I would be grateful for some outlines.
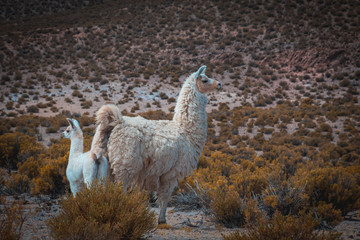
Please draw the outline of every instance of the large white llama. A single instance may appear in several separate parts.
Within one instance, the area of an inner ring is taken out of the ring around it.
[[[65,138],[71,138],[71,143],[69,157],[69,161],[66,170],[66,175],[68,180],[70,184],[70,189],[75,197],[77,193],[85,183],[88,188],[94,180],[99,180],[107,178],[108,164],[107,160],[104,156],[103,158],[101,149],[96,149],[96,154],[91,150],[83,154],[83,133],[77,120],[73,119],[67,118],[69,125],[66,129],[61,135]],[[94,136],[93,141],[97,142],[99,136]]]
[[[190,175],[197,166],[198,160],[206,140],[207,132],[207,120],[206,109],[207,99],[205,93],[221,88],[221,84],[205,75],[206,66],[202,66],[198,71],[190,75],[185,81],[178,97],[173,120],[147,120],[141,117],[130,117],[122,116],[115,105],[105,105],[97,112],[97,126],[98,141],[93,148],[102,149],[108,158],[115,181],[122,181],[125,190],[136,185],[143,189],[157,193],[160,206],[159,224],[166,223],[166,209],[172,193],[178,181]]]

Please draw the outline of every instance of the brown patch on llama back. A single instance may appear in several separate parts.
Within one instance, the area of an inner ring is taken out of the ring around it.
[[[151,166],[150,165],[154,162],[153,161],[149,156],[145,161],[145,167]]]
[[[100,158],[101,157],[97,158],[96,154],[92,152],[90,157],[98,164],[99,164],[99,160]]]

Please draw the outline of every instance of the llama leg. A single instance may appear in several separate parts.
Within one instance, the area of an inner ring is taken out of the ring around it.
[[[127,193],[127,191],[130,185],[130,180],[132,176],[133,175],[130,175],[126,168],[125,169],[122,165],[121,167],[117,168],[114,169],[115,182],[118,183],[122,182],[123,192],[123,193]]]
[[[172,193],[174,189],[177,184],[176,183],[168,182],[168,183],[160,185],[159,189],[160,189],[158,193],[157,193],[159,201],[160,207],[160,212],[158,220],[158,224],[162,224],[166,223],[166,210]]]
[[[164,198],[160,200],[160,212],[158,220],[158,224],[165,224],[166,222],[166,211],[170,197],[166,197],[168,198]]]
[[[126,171],[124,172],[127,174],[122,174],[122,178],[121,179],[123,180],[121,180],[123,187],[123,193],[126,194],[129,189],[130,184],[129,179],[132,179],[129,176],[128,172]]]
[[[76,182],[70,182],[70,189],[74,197],[76,197],[77,192],[80,190],[80,185]]]
[[[83,170],[84,183],[86,184],[87,188],[91,188],[90,187],[92,183],[96,178],[98,170],[98,166],[99,167],[95,160],[91,158],[89,158],[84,161]]]
[[[108,164],[108,163],[106,159],[107,158],[102,157],[101,161],[98,168],[97,180],[100,181],[103,179],[105,181],[107,180]]]
[[[76,190],[74,185],[71,181],[70,184],[70,188],[71,192],[75,198],[76,195]]]

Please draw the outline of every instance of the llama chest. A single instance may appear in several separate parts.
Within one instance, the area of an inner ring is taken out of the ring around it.
[[[83,176],[83,168],[82,159],[78,158],[78,159],[74,160],[76,159],[69,160],[69,162],[66,169],[66,175],[69,181],[75,181],[82,180]]]

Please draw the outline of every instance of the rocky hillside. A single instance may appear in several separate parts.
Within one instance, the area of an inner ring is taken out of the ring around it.
[[[159,92],[164,92],[169,98],[176,97],[182,78],[204,63],[215,77],[224,82],[226,95],[220,100],[238,104],[248,102],[262,107],[286,100],[293,100],[310,97],[321,103],[332,97],[340,97],[349,93],[357,97],[360,61],[359,42],[359,3],[345,0],[341,4],[327,1],[274,1],[267,3],[260,1],[183,1],[179,2],[157,1],[146,2],[108,1],[92,4],[86,1],[78,3],[81,7],[68,10],[64,7],[55,14],[38,15],[38,7],[29,7],[37,14],[27,14],[18,20],[1,20],[1,90],[3,114],[25,112],[27,105],[45,104],[39,112],[57,111],[54,102],[59,103],[61,108],[65,105],[80,105],[93,111],[100,105],[96,102],[110,101],[121,104],[128,102],[132,105],[147,105],[143,102],[137,102],[140,97],[151,103],[169,101],[164,94],[160,97]],[[152,89],[155,97],[146,100]],[[6,104],[15,106],[6,109]],[[69,5],[64,1],[63,6]]]
[[[359,108],[360,52],[360,2],[348,0],[340,1],[317,0],[227,1],[167,1],[163,0],[147,1],[106,0],[102,1],[35,1],[3,1],[0,11],[0,151],[0,166],[6,183],[0,192],[43,194],[65,194],[67,184],[65,172],[69,142],[59,139],[59,133],[67,124],[65,117],[76,117],[84,128],[85,148],[89,147],[93,133],[94,113],[103,103],[114,102],[125,115],[140,115],[150,119],[170,119],[183,81],[190,74],[202,65],[208,65],[207,74],[223,83],[223,90],[208,95],[208,137],[197,171],[184,182],[180,183],[175,202],[211,212],[211,221],[206,221],[214,232],[217,225],[241,227],[263,221],[274,221],[275,215],[282,221],[292,221],[292,228],[308,218],[303,213],[315,213],[318,222],[309,224],[310,234],[315,225],[328,229],[337,225],[337,230],[352,239],[360,236],[359,228],[347,229],[353,218],[360,206],[360,151],[360,112]],[[192,228],[167,228],[156,232],[165,238],[183,236],[182,231],[189,231],[192,237]],[[172,216],[185,216],[175,209]],[[181,231],[175,236],[170,236],[172,230]],[[345,218],[348,223],[336,225]]]

